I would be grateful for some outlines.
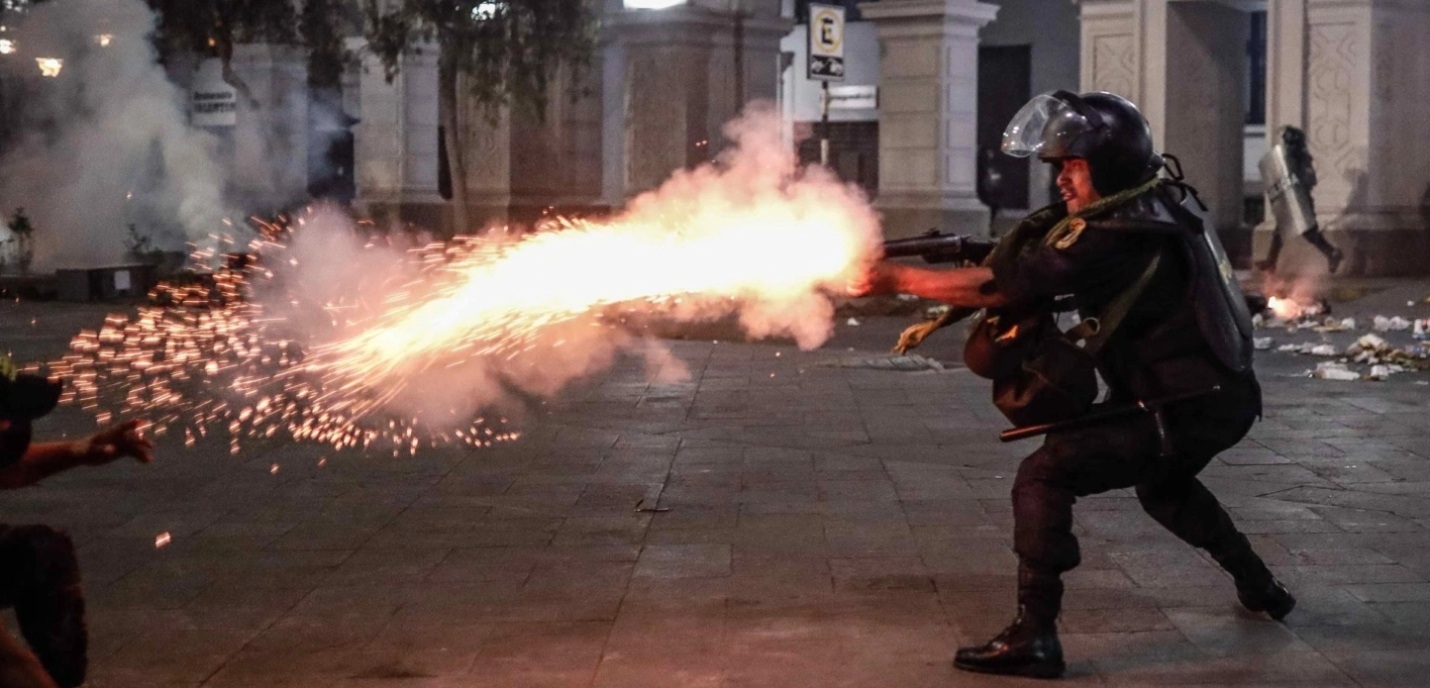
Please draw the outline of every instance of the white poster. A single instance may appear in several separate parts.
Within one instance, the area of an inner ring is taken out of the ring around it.
[[[231,127],[236,125],[237,117],[237,90],[224,80],[221,60],[212,58],[201,62],[195,75],[191,96],[191,122],[193,126],[204,127]]]

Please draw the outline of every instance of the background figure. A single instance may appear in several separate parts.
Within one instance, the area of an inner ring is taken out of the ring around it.
[[[87,640],[84,596],[73,544],[68,535],[47,525],[0,525],[0,608],[13,608],[24,644],[0,629],[0,688],[72,688],[84,684],[87,667]],[[0,491],[28,487],[50,476],[81,466],[100,466],[125,457],[150,462],[152,444],[141,436],[137,420],[102,430],[90,438],[77,441],[31,442],[31,421],[51,412],[60,395],[60,386],[40,377],[13,374],[14,369],[7,359],[0,357]]]
[[[990,208],[990,236],[1000,209],[1001,198],[1003,191],[1003,176],[994,163],[998,152],[989,147],[981,147],[979,151],[977,162],[977,173],[976,192],[978,199]]]
[[[1312,157],[1307,147],[1304,131],[1292,126],[1284,126],[1281,130],[1279,140],[1259,162],[1268,204],[1272,210],[1276,226],[1268,256],[1256,266],[1265,272],[1274,272],[1285,237],[1289,233],[1301,236],[1315,247],[1327,258],[1329,273],[1335,273],[1343,257],[1342,252],[1328,242],[1320,231],[1316,217],[1312,192],[1317,183]]]

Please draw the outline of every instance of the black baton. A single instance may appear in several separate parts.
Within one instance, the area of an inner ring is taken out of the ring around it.
[[[1172,395],[1149,401],[1140,401],[1102,410],[1072,419],[1050,423],[1014,428],[1000,432],[1000,441],[1011,442],[1055,432],[1084,428],[1143,413],[1150,413],[1157,417],[1159,440],[1166,444],[1166,428],[1161,416],[1161,408],[1167,405],[1211,395],[1221,391],[1222,387],[1218,385],[1205,389]]]

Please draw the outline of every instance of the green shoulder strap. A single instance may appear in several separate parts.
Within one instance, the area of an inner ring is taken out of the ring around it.
[[[1069,338],[1085,340],[1083,348],[1089,355],[1096,356],[1121,324],[1135,303],[1153,279],[1161,261],[1162,254],[1159,250],[1153,257],[1137,280],[1121,293],[1105,308],[1100,316],[1086,320],[1068,331]]]

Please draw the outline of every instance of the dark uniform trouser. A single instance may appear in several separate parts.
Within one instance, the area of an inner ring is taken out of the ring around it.
[[[45,688],[78,686],[84,682],[87,665],[87,635],[84,623],[84,603],[77,562],[71,539],[62,532],[43,525],[0,526],[0,607],[13,607],[29,647],[0,629],[0,688]]]
[[[1238,443],[1254,421],[1256,402],[1246,395],[1255,393],[1254,381],[1248,390],[1236,386],[1204,403],[1191,402],[1168,415],[1178,452],[1173,457],[1161,458],[1153,421],[1147,416],[1049,436],[1044,445],[1021,463],[1012,489],[1015,521],[1014,546],[1021,563],[1022,602],[1035,613],[1054,618],[1060,606],[1061,586],[1056,577],[1080,564],[1080,550],[1073,532],[1072,505],[1080,497],[1133,486],[1145,511],[1160,524],[1190,545],[1207,550],[1219,559],[1251,549],[1245,537],[1238,532],[1227,513],[1196,476],[1216,454]]]

